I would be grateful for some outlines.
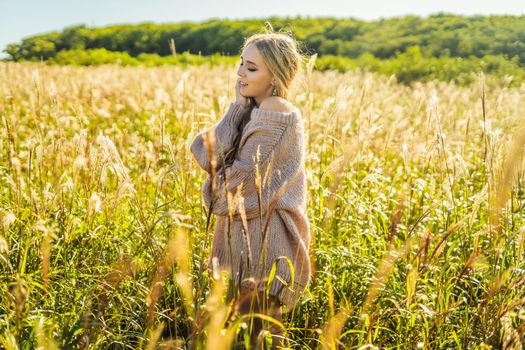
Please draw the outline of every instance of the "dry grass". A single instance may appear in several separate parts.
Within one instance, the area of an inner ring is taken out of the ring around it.
[[[228,348],[244,341],[246,319],[235,315],[234,304],[224,303],[229,285],[219,273],[210,277],[203,266],[208,256],[213,220],[202,206],[200,190],[205,175],[193,160],[188,147],[196,133],[217,121],[234,97],[235,70],[231,67],[196,68],[51,67],[39,64],[0,63],[0,315],[0,343],[5,349],[34,348],[211,348]],[[525,87],[501,87],[483,78],[481,86],[460,87],[441,82],[417,83],[410,87],[398,84],[391,78],[362,73],[308,72],[293,100],[304,114],[307,145],[306,162],[312,239],[313,280],[297,308],[283,320],[289,348],[355,349],[374,348],[520,348],[525,341],[525,258],[524,132],[521,128],[525,114]]]

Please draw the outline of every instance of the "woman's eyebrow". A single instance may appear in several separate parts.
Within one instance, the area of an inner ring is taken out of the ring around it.
[[[257,64],[256,64],[252,61],[247,60],[246,62],[255,65],[253,66],[257,66]],[[244,57],[240,56],[241,59]]]

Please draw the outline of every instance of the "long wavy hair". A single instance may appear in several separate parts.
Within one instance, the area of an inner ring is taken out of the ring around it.
[[[302,66],[303,57],[298,50],[296,39],[287,34],[270,32],[270,33],[255,34],[247,38],[242,46],[241,53],[249,44],[254,44],[257,48],[263,58],[263,60],[275,80],[275,85],[276,95],[286,99],[289,98],[291,86],[294,79]],[[225,168],[232,165],[236,157],[244,128],[250,120],[252,111],[257,106],[254,98],[250,96],[248,108],[244,113],[238,128],[239,131],[233,141],[233,147],[225,154],[224,158],[223,167],[220,169],[224,175]]]

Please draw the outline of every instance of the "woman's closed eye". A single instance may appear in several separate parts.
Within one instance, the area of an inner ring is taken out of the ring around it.
[[[252,72],[256,71],[256,69],[250,68],[247,69]],[[240,63],[240,67],[241,66],[244,64]]]

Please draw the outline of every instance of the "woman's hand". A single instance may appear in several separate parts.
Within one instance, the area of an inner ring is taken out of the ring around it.
[[[236,103],[239,103],[246,107],[248,106],[250,102],[248,97],[243,96],[240,92],[240,81],[241,80],[237,79],[236,86]]]

